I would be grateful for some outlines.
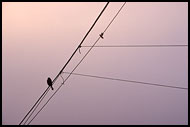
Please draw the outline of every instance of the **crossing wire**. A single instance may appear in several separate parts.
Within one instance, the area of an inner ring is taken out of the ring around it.
[[[98,20],[103,13],[107,7],[109,3],[108,1],[99,15],[96,19],[92,26],[91,27],[82,40],[79,45],[73,53],[69,59],[58,74],[54,79],[52,82],[52,86],[53,85],[59,76],[71,60],[77,51],[81,46],[84,41],[92,29],[95,25]],[[36,102],[30,110],[25,116],[19,124],[20,126],[22,123],[34,108],[37,109],[35,108],[37,104],[38,106],[39,104],[38,103],[42,102],[40,101],[42,98],[43,97],[44,98],[45,93],[47,95],[46,91],[47,92],[48,92],[50,88],[49,89],[49,85],[48,87]]]
[[[47,94],[50,89],[49,85],[48,87],[40,97],[29,111],[24,117],[19,124],[20,126],[22,123],[30,113],[34,108],[37,109],[35,108],[36,106],[37,104],[38,106],[41,101],[43,97],[44,98],[46,94]]]
[[[42,107],[37,113],[31,120],[27,125],[29,125],[36,117],[42,110],[49,102],[51,99],[57,92],[65,83],[69,78],[74,71],[81,63],[84,59],[89,53],[93,47],[94,45],[95,47],[95,44],[99,41],[100,37],[98,37],[98,38],[94,43],[93,45],[87,52],[80,61],[71,72],[67,78],[65,79],[64,84],[61,84],[58,88],[53,94]],[[127,2],[125,2],[114,17],[104,31],[105,33],[106,31],[114,20],[119,13],[126,3]],[[60,75],[62,72],[61,70],[61,72]]]
[[[46,92],[42,98],[36,106],[29,116],[26,120],[23,125],[25,125],[32,115],[39,105],[44,98],[48,92]]]
[[[139,48],[144,47],[188,47],[188,45],[96,45],[98,46],[93,46],[93,47],[100,48],[111,48],[114,47],[112,48],[126,47],[141,47]],[[80,46],[85,48],[86,47],[92,47],[92,46],[85,45],[87,46]]]
[[[70,74],[74,75],[87,77],[96,78],[103,79],[112,80],[125,82],[129,82],[141,84],[150,85],[164,87],[171,88],[180,89],[187,90],[189,89],[184,87],[172,86],[166,85],[155,83],[151,83],[139,81],[132,80],[122,79],[107,77],[92,75],[90,75],[77,73],[63,72],[66,74]]]

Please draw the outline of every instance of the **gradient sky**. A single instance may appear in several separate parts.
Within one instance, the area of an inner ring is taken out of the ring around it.
[[[57,2],[53,3],[17,2],[3,2],[2,11],[2,82],[2,120],[3,124],[18,124],[47,87],[46,79],[50,76],[53,80],[74,51],[105,5],[105,2],[90,3],[84,2],[77,3]],[[184,90],[130,83],[84,77],[72,75],[66,83],[33,121],[31,124],[114,124],[188,124],[188,91]],[[162,84],[183,87],[188,87],[188,47],[166,48],[93,48],[90,53],[75,71],[77,73],[96,75],[103,76]],[[176,3],[128,2],[106,32],[103,39],[100,40],[97,45],[125,45],[130,44],[134,45],[143,44],[188,44],[188,3],[184,2]],[[85,41],[83,45],[92,45],[98,37],[100,33],[104,30],[115,15],[123,3],[119,2],[111,2]],[[88,48],[81,48],[81,54],[77,52],[65,70],[69,73],[86,52]],[[62,81],[60,77],[53,86],[56,90]],[[47,99],[54,91],[51,90],[48,94]],[[63,74],[64,78],[68,74]]]

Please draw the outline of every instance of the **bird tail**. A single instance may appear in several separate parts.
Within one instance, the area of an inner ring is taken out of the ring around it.
[[[50,86],[53,91],[55,89],[51,86]]]

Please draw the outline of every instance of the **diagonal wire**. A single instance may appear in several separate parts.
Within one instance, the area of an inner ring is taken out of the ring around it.
[[[53,94],[42,107],[37,113],[31,120],[28,124],[29,125],[34,119],[42,110],[48,103],[51,99],[57,92],[65,83],[70,76],[71,76],[72,72],[74,72],[74,71],[81,63],[84,59],[89,53],[93,47],[94,46],[95,46],[98,41],[99,41],[100,37],[98,37],[98,38],[93,45],[88,51],[87,52],[80,61],[71,72],[71,74],[69,74],[69,76],[65,79],[64,84],[61,84],[58,88]],[[121,10],[125,4],[127,2],[125,2],[116,15],[109,24],[104,31],[105,32],[114,20]],[[60,75],[62,72],[61,70],[61,72]]]
[[[139,81],[125,79],[121,79],[108,77],[98,76],[94,75],[90,75],[77,73],[64,72],[65,74],[69,74],[70,76],[70,74],[80,76],[89,77],[101,79],[114,80],[116,81],[129,82],[141,84],[150,85],[164,87],[170,88],[174,88],[179,89],[187,90],[189,89],[184,87],[172,86],[166,85],[155,83],[151,83]]]
[[[77,51],[79,49],[80,49],[81,46],[84,41],[92,29],[95,25],[98,20],[105,10],[109,3],[108,1],[107,3],[99,15],[96,19],[95,21],[89,30],[86,34],[83,39],[80,43],[79,45],[73,53],[69,59],[58,74],[54,79],[52,82],[52,86],[53,85],[62,72],[71,60],[74,55]],[[41,96],[30,110],[22,120],[19,124],[20,126],[21,124],[26,118],[29,114],[35,107],[36,110],[35,106],[38,104],[39,106],[38,101],[39,103],[43,100],[41,100],[42,96],[44,99],[43,95],[47,92],[46,91],[48,92],[49,90],[49,86]]]
[[[186,47],[189,45],[104,45],[100,46],[101,45],[97,46],[92,46],[95,47],[105,48],[112,47],[117,47],[115,48],[120,47]],[[25,124],[32,114],[31,114],[25,122],[24,124]],[[83,47],[93,47],[91,46],[80,46]],[[34,112],[37,107],[36,107],[32,113]],[[40,103],[42,100],[39,102]]]
[[[103,33],[105,33],[110,26],[113,22],[114,20],[120,12],[126,3],[125,1],[124,3],[119,10],[111,21],[106,28]]]
[[[54,79],[52,82],[53,85],[54,83],[62,72],[68,64],[74,55],[77,51],[79,48],[79,51],[82,44],[92,29],[95,25],[98,20],[105,10],[109,3],[108,1],[107,3],[97,18],[89,30],[86,34],[83,39],[80,43],[79,45],[73,53],[69,59],[66,63],[58,74]]]
[[[37,104],[38,106],[42,100],[43,97],[44,99],[44,95],[46,95],[50,89],[48,85],[48,87],[40,97],[29,111],[22,120],[19,124],[20,126],[22,123],[27,117],[34,108],[37,109],[35,108]]]
[[[32,115],[39,105],[44,98],[47,94],[50,89],[44,94],[44,95],[37,105],[36,106],[29,116],[26,120],[23,125],[25,125]]]
[[[31,120],[27,125],[29,125],[34,119],[42,110],[49,102],[51,99],[58,91],[65,83],[69,78],[74,71],[81,63],[84,59],[89,53],[93,47],[94,46],[92,46],[85,55],[75,67],[71,72],[69,75],[69,77],[68,75],[64,82],[64,84],[61,84],[58,88],[47,101],[43,106]],[[100,37],[99,37],[94,44],[94,45],[99,41]]]

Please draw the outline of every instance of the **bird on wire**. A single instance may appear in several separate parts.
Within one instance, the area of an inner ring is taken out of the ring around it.
[[[51,87],[52,91],[53,90],[52,83],[52,81],[50,77],[48,77],[47,82],[48,86]]]

